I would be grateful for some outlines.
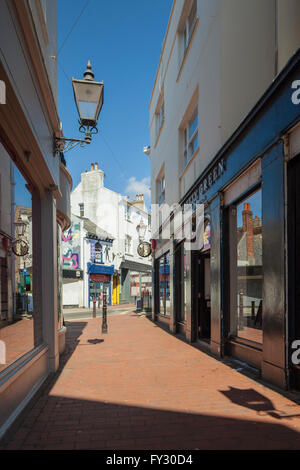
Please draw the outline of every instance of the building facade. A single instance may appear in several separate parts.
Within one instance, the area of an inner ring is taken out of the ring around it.
[[[112,263],[112,251],[111,253],[114,237],[103,230],[88,219],[84,217],[78,217],[73,215],[70,228],[62,234],[62,254],[63,282],[63,308],[85,307],[90,308],[95,300],[100,308],[102,304],[104,291],[106,288],[108,306],[117,303],[118,292],[116,284],[114,281],[114,266]]]
[[[137,195],[133,202],[128,199],[104,186],[104,172],[98,167],[98,163],[92,163],[91,170],[81,174],[81,180],[71,194],[71,209],[73,214],[83,222],[81,239],[84,240],[82,250],[84,254],[83,269],[83,278],[85,287],[83,297],[78,300],[78,306],[90,307],[93,300],[97,300],[103,287],[102,282],[106,283],[110,293],[109,298],[110,304],[115,305],[129,303],[135,303],[137,298],[142,294],[142,286],[147,284],[144,290],[151,290],[149,283],[149,277],[151,277],[151,259],[138,256],[137,247],[141,240],[149,241],[151,233],[150,226],[150,214],[146,211],[144,195]],[[68,305],[77,305],[77,300],[72,301],[72,294],[68,294]],[[86,233],[90,228],[90,234],[87,238]],[[91,237],[96,237],[93,243]],[[98,256],[95,261],[95,252]],[[63,305],[67,305],[65,299]],[[69,289],[64,287],[65,292]]]
[[[0,437],[4,434],[51,372],[55,372],[59,365],[59,354],[63,351],[65,340],[65,329],[62,324],[60,298],[60,273],[58,261],[61,231],[65,231],[70,224],[70,196],[72,180],[59,155],[53,152],[53,136],[59,136],[61,127],[58,114],[57,95],[57,13],[55,0],[24,0],[0,1],[0,211],[0,410]]]
[[[166,323],[172,333],[182,333],[189,342],[197,342],[202,349],[221,357],[229,355],[259,369],[263,378],[283,388],[299,385],[297,365],[291,360],[293,343],[297,338],[297,249],[296,245],[298,208],[297,198],[298,138],[299,104],[297,92],[299,73],[299,54],[292,54],[300,46],[299,25],[299,3],[291,0],[286,2],[208,1],[174,1],[150,103],[150,116],[152,203],[160,205],[163,223],[151,236],[155,239],[154,262],[154,297],[153,320]],[[186,239],[178,237],[174,228],[175,214],[171,207],[175,204],[192,209],[188,222],[192,226],[193,235],[201,239],[200,248],[191,250]],[[197,225],[197,205],[204,209],[202,224]],[[171,227],[170,237],[163,237],[164,225]]]

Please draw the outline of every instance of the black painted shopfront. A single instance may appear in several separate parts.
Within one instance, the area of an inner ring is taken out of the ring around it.
[[[206,244],[201,251],[185,252],[184,243],[167,242],[157,243],[156,258],[168,252],[169,274],[169,309],[166,315],[170,331],[184,333],[187,341],[197,342],[218,357],[229,356],[236,358],[260,370],[264,379],[283,388],[300,387],[300,366],[291,362],[291,346],[294,340],[300,340],[300,106],[292,98],[295,89],[294,82],[300,79],[300,51],[298,51],[270,86],[236,131],[220,150],[204,173],[199,178],[179,204],[204,204],[206,217]],[[157,287],[159,260],[156,260],[154,277]],[[156,307],[153,312],[153,319],[160,320],[161,314]]]

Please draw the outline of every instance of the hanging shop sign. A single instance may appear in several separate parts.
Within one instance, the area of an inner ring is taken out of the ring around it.
[[[143,257],[144,258],[149,257],[152,251],[151,246],[149,242],[141,242],[138,246],[137,251],[139,256]]]
[[[208,189],[212,187],[214,184],[226,170],[226,164],[225,159],[221,159],[212,169],[204,179],[203,178],[189,197],[184,203],[187,204],[195,204],[200,201],[202,196],[206,193]]]
[[[12,250],[15,255],[19,257],[22,257],[28,254],[29,250],[29,246],[28,245],[24,240],[18,239],[19,240],[14,240],[12,243]]]

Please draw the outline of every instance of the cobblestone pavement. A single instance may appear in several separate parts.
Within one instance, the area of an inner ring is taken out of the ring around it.
[[[300,449],[300,408],[295,402],[243,374],[226,364],[211,357],[169,334],[145,317],[132,314],[109,317],[107,336],[100,333],[99,319],[67,322],[68,331],[66,351],[62,357],[60,369],[46,385],[33,405],[2,443],[2,449],[160,449]]]

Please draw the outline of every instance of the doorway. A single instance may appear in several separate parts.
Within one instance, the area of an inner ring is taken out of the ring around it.
[[[211,334],[211,297],[210,274],[210,251],[198,254],[196,257],[196,303],[195,301],[196,309],[197,335],[197,339],[206,342],[210,342]]]
[[[300,155],[297,155],[288,165],[288,286],[289,336],[289,344],[291,345],[294,340],[299,340],[300,336],[300,274],[300,189]],[[299,390],[300,388],[300,369],[299,365],[290,363],[292,371],[292,381],[291,385]],[[289,350],[289,357],[291,361],[293,350]]]
[[[97,307],[100,308],[103,306],[103,293],[105,288],[108,295],[107,298],[107,304],[111,306],[111,288],[110,283],[99,281],[94,280],[90,280],[89,293],[89,307],[91,303],[91,302],[96,301],[97,303]]]

